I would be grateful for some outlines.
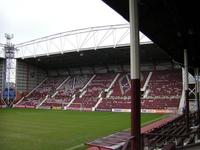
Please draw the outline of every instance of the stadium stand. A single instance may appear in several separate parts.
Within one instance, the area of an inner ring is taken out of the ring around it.
[[[173,144],[177,147],[175,148],[182,148],[183,146],[190,145],[190,144],[198,142],[197,139],[197,138],[199,135],[199,128],[198,123],[197,112],[195,112],[190,114],[190,121],[191,119],[189,126],[191,128],[187,129],[185,122],[185,115],[181,115],[177,117],[171,121],[163,125],[158,128],[154,128],[151,132],[146,133],[143,135],[144,139],[144,145],[149,148],[152,149],[165,148]]]
[[[3,101],[4,100],[0,100],[0,108],[4,106],[5,105]]]
[[[91,77],[91,75],[75,75],[74,77],[70,77],[65,80],[67,80],[61,87],[56,89],[56,93],[50,97],[43,103],[41,107],[47,106],[48,108],[51,107],[63,107],[67,105],[73,98],[73,96],[77,96],[77,98],[80,92],[80,88],[81,90],[83,87],[88,81]]]
[[[130,77],[130,73],[100,73],[102,74],[88,75],[79,75],[69,76],[69,78],[61,76],[59,77],[50,77],[42,84],[30,94],[24,98],[24,100],[19,103],[18,106],[23,107],[29,107],[33,108],[41,104],[40,108],[48,108],[57,107],[69,109],[75,109],[79,110],[81,108],[87,110],[92,110],[96,106],[96,111],[119,111],[130,110],[131,100]],[[175,69],[173,70],[167,70],[145,71],[141,71],[141,106],[143,110],[169,110],[176,111],[178,109],[182,91],[182,76],[180,70]],[[88,83],[92,76],[94,78]]]
[[[148,95],[148,98],[151,99],[163,99],[180,98],[181,90],[182,83],[180,82],[182,81],[181,70],[177,70],[173,71],[173,70],[166,70],[162,71],[154,71],[148,86],[148,90],[150,91]]]
[[[152,75],[148,84],[146,88],[143,92],[144,92],[144,95],[142,95],[141,105],[142,109],[169,109],[176,110],[178,109],[182,91],[182,80],[181,71],[179,70],[164,70],[159,71],[153,71]],[[104,98],[97,108],[97,110],[111,110],[112,108],[123,109],[130,109],[131,98],[130,87],[130,78],[129,74],[121,74],[117,81],[114,85],[112,89],[112,94],[108,97]],[[142,73],[143,75],[143,79],[141,82],[141,89],[145,89],[143,87],[148,75],[148,72]]]
[[[109,110],[113,108],[130,109],[130,87],[131,89],[130,80],[130,74],[128,73],[122,73],[111,89],[111,93],[108,97],[104,98],[100,104],[98,105],[97,110]],[[141,87],[143,87],[145,82],[147,78],[148,72],[142,72],[141,75]]]
[[[142,109],[159,109],[176,110],[178,109],[181,96],[182,92],[182,79],[181,70],[164,70],[162,71],[154,71],[148,85],[146,92],[148,93],[146,97],[142,99]]]
[[[2,98],[1,91],[0,93],[0,108],[6,107],[6,105]]]
[[[121,111],[130,109],[130,93],[132,92],[130,86],[130,75],[120,72],[120,76],[114,83],[112,87],[110,87],[115,77],[105,73],[100,75],[95,72],[94,66],[101,63],[109,69],[108,64],[119,62],[120,66],[126,64],[128,59],[124,57],[119,61],[115,59],[115,55],[111,58],[107,52],[107,55],[102,55],[98,58],[102,57],[106,59],[94,59],[92,66],[94,72],[92,73],[97,75],[92,79],[91,83],[82,91],[79,89],[85,85],[83,84],[80,88],[76,88],[74,83],[76,79],[71,78],[64,88],[58,88],[62,83],[63,81],[60,76],[56,79],[52,77],[22,100],[19,105],[26,107],[35,107],[40,105],[49,106],[59,106],[64,103],[73,102],[68,106],[71,108],[79,108],[81,103],[81,106],[89,110],[93,110],[92,108],[99,110]],[[164,48],[170,56],[170,63],[173,60],[183,63],[183,59],[180,55],[184,47],[184,51],[189,50],[189,64],[192,66],[199,67],[199,57],[194,56],[199,52],[197,50],[199,46],[197,42],[199,31],[196,19],[194,11],[189,11],[185,13],[186,8],[194,8],[193,10],[197,10],[193,7],[197,4],[192,2],[191,5],[182,1],[180,6],[179,2],[164,2],[157,1],[149,3],[150,2],[141,1],[138,6],[140,7],[139,12],[140,23],[140,29],[152,39],[157,44]],[[167,112],[168,110],[172,110],[176,111],[178,109],[182,91],[182,78],[180,70],[172,69],[173,70],[168,69],[151,69],[151,76],[147,74],[141,84],[141,108],[147,112]],[[186,117],[188,114],[173,117],[168,120],[154,126],[143,132],[143,146],[148,149],[161,149],[165,150],[176,149],[183,149],[183,146],[187,146],[198,142],[200,130],[199,129],[199,112],[190,113],[188,120],[190,119],[189,125],[186,123]],[[97,140],[89,146],[100,148],[101,146],[106,149],[128,149],[130,140],[135,137],[131,137],[129,131],[113,135]],[[124,1],[115,1],[103,0],[120,13],[129,22],[129,13],[127,12],[128,0]],[[149,57],[155,68],[157,60],[152,57]],[[81,43],[77,49],[78,53],[83,45]],[[160,57],[158,64],[162,61],[165,61]],[[80,62],[79,64],[80,73],[82,73]],[[74,66],[77,66],[76,62],[72,61]],[[29,73],[27,70],[27,81],[29,77]],[[94,50],[100,45],[95,45]],[[40,62],[40,59],[37,60],[33,62]],[[77,55],[83,56],[83,53]],[[83,65],[87,65],[91,63],[86,63]],[[100,44],[104,41],[101,39]],[[112,46],[117,49],[116,45]],[[176,15],[172,15],[174,11]],[[48,52],[46,56],[50,56]],[[82,43],[87,43],[86,40]],[[193,93],[191,90],[189,94]],[[144,17],[148,14],[148,17]],[[111,48],[109,47],[107,51]],[[120,56],[122,52],[120,51]]]
[[[81,103],[83,108],[86,109],[92,109],[101,97],[104,95],[105,89],[107,89],[114,79],[114,77],[117,75],[115,74],[96,74],[96,75],[93,79],[88,85],[87,87],[84,95],[81,96],[83,97],[76,98],[73,103],[69,106],[69,108],[73,108],[80,107],[78,104],[78,106],[74,103]]]
[[[29,95],[23,99],[24,100],[20,102],[17,106],[18,107],[27,107],[34,108],[38,105],[43,102],[45,98],[47,98],[53,94],[56,89],[62,82],[65,78],[66,77],[50,77],[42,84]]]

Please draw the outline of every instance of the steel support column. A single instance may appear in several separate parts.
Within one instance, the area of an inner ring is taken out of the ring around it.
[[[29,91],[29,64],[27,64],[26,67],[26,93],[30,92]]]
[[[199,69],[197,68],[195,68],[195,96],[197,108],[198,116],[198,123],[200,123],[200,112],[199,99]]]
[[[188,82],[188,60],[187,49],[184,49],[184,61],[185,75],[185,85],[184,83],[185,87],[185,109],[186,123],[187,128],[189,131],[189,97]]]
[[[140,110],[141,106],[140,101],[140,70],[139,51],[139,38],[138,19],[138,1],[136,0],[129,0],[130,26],[130,61],[131,81],[131,135],[134,137],[131,143],[131,149],[134,150],[140,150],[141,148],[141,133],[140,129],[141,125],[140,120]]]

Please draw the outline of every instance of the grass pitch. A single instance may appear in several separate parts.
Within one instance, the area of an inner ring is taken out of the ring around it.
[[[81,150],[86,148],[84,145],[85,142],[93,140],[99,137],[105,136],[115,132],[130,128],[130,113],[123,113],[101,112],[88,112],[70,111],[48,110],[22,109],[0,109],[0,149],[3,150]],[[141,118],[142,124],[146,123],[159,118],[163,117],[163,115],[155,114],[142,114]]]

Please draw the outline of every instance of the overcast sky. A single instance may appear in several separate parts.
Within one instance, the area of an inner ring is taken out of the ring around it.
[[[27,41],[56,33],[61,32],[88,27],[116,24],[124,24],[128,22],[124,19],[108,6],[100,0],[0,0],[0,43],[5,43],[4,33],[10,33],[14,34],[13,42],[15,44]]]

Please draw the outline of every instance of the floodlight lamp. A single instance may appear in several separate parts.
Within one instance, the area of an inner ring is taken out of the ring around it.
[[[5,37],[7,40],[11,40],[14,36],[15,35],[11,34],[5,33]]]

